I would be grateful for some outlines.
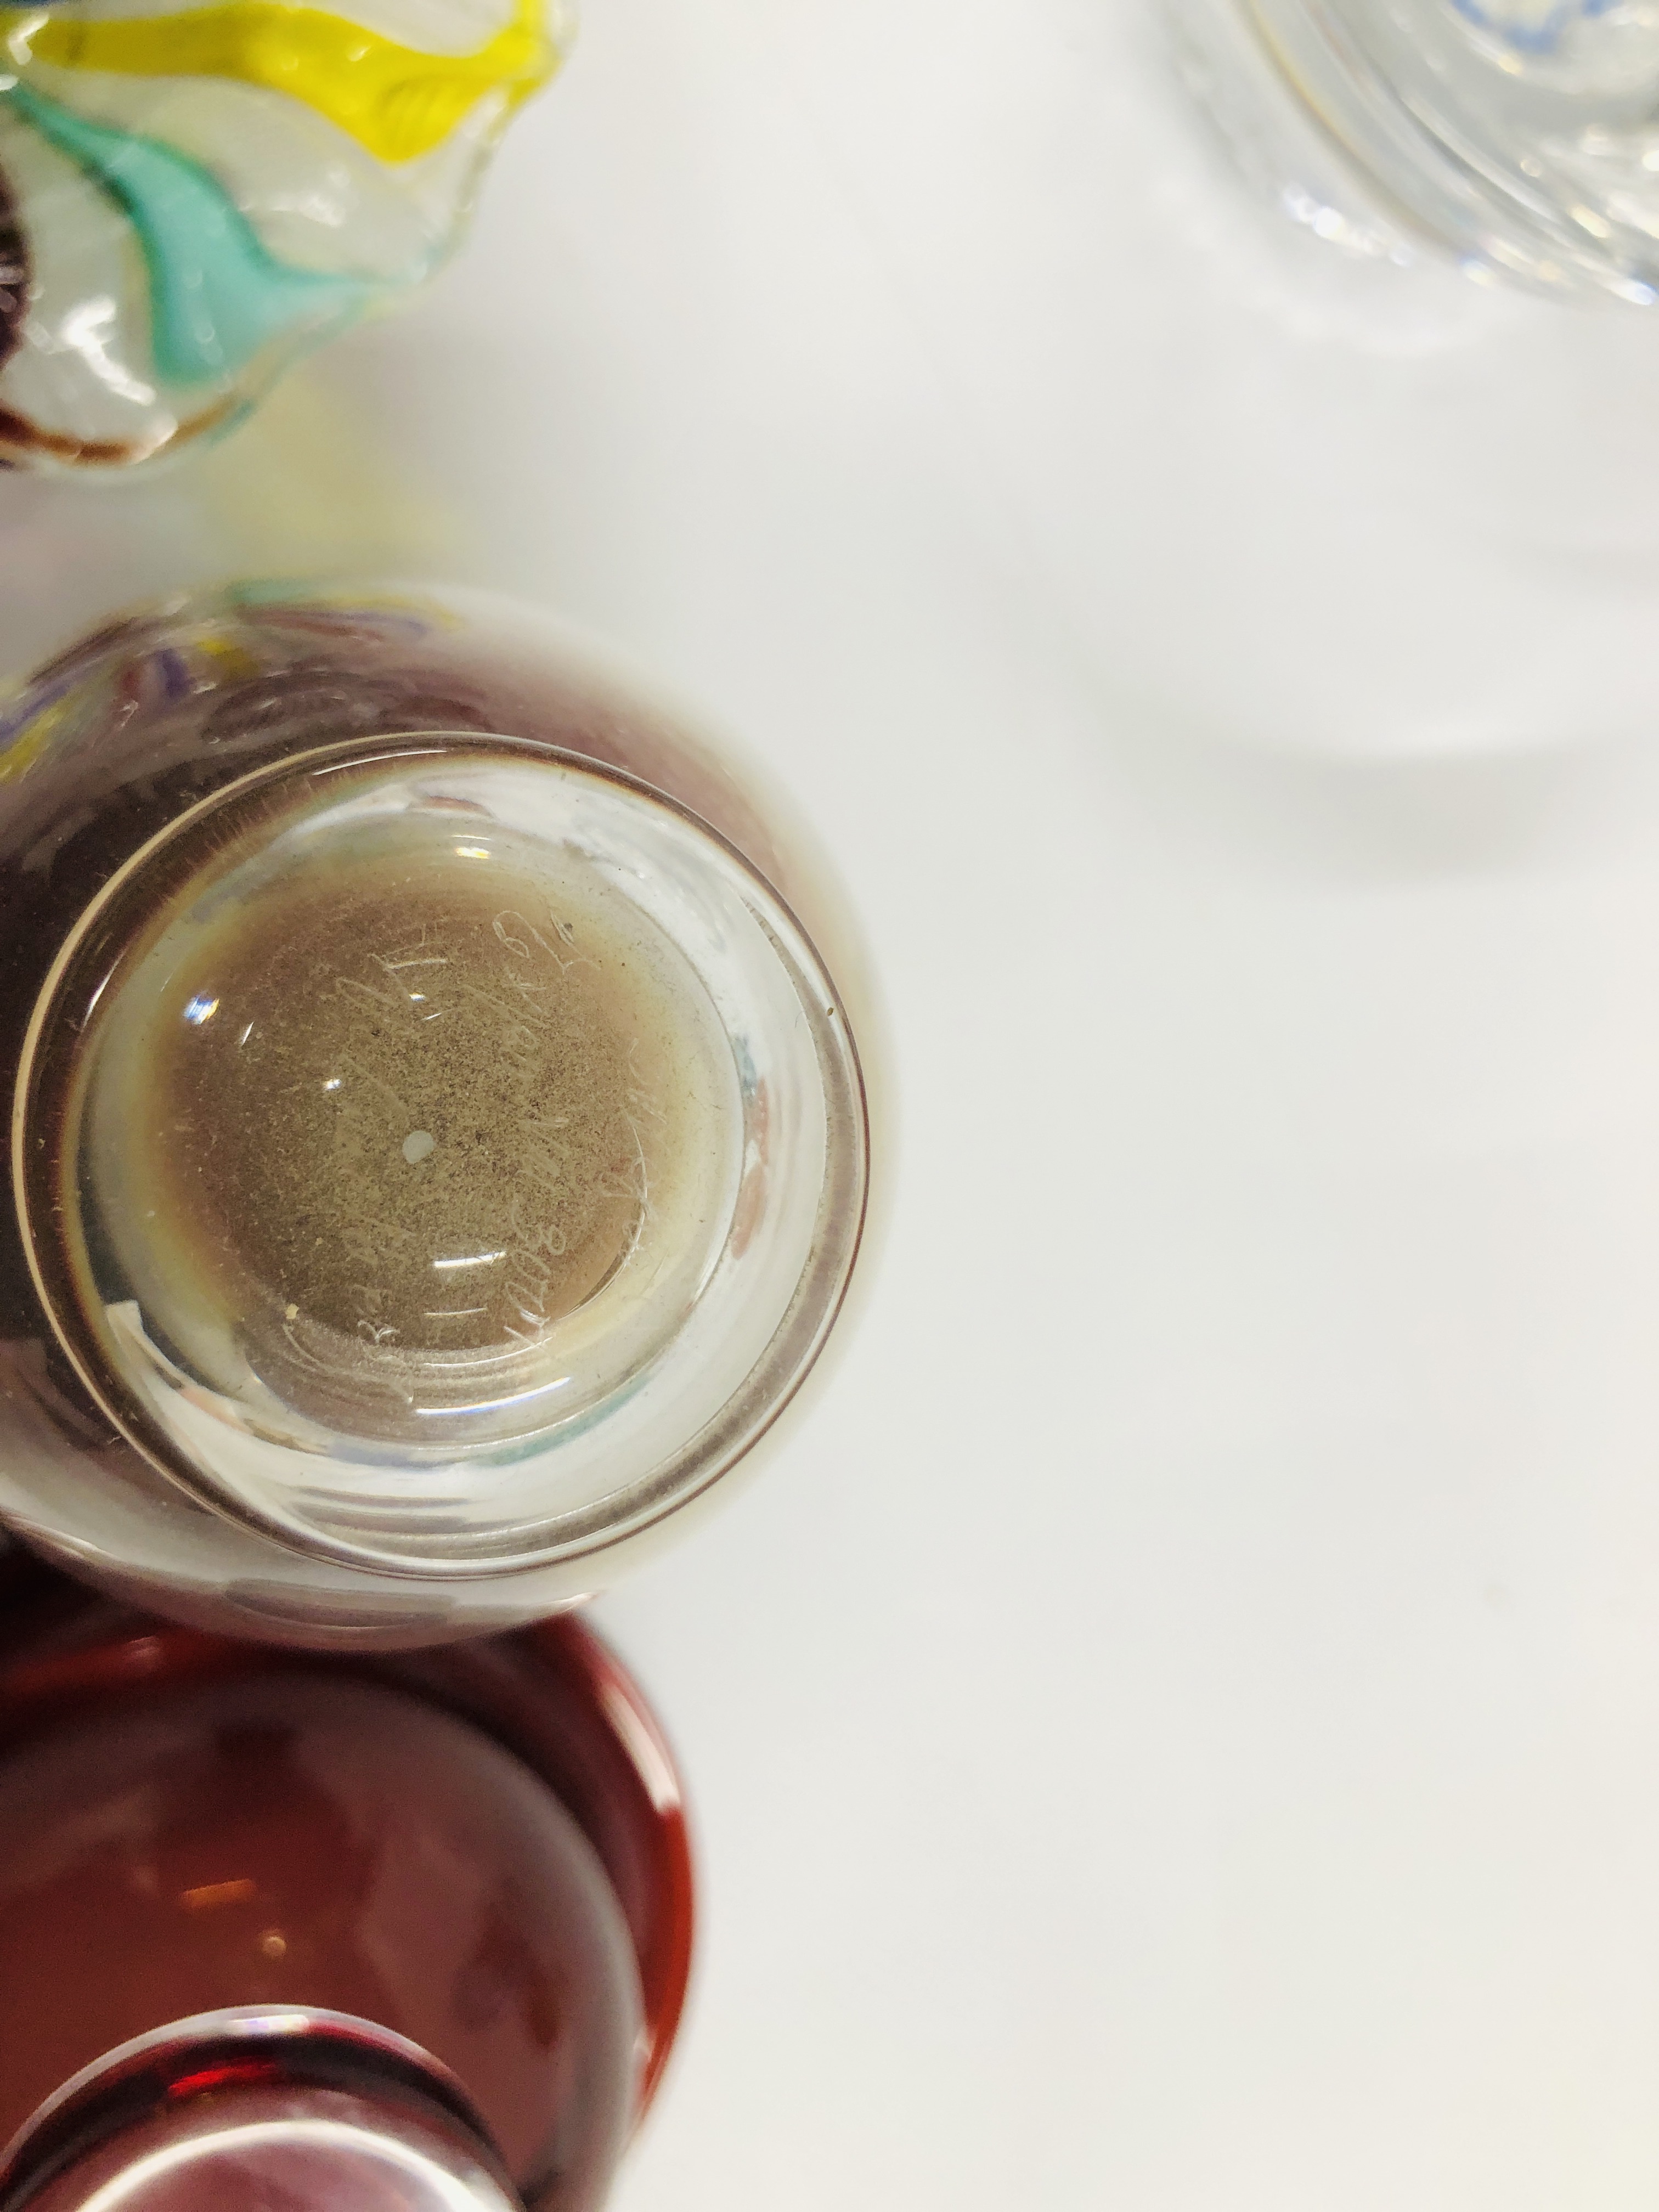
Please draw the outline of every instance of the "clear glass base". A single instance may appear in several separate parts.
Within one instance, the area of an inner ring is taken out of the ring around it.
[[[1425,245],[1451,256],[1474,275],[1499,276],[1552,297],[1651,303],[1659,296],[1659,10],[1573,0],[1164,0],[1184,77],[1218,128],[1237,168],[1292,218],[1348,250],[1401,260]]]

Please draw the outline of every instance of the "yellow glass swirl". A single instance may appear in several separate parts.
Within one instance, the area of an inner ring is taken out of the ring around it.
[[[514,106],[550,78],[561,58],[544,28],[541,0],[518,0],[513,21],[472,54],[447,55],[422,52],[323,10],[277,0],[228,0],[226,4],[158,16],[100,19],[0,6],[0,36],[20,68],[34,59],[57,67],[131,75],[222,76],[283,92],[311,106],[386,163],[404,163],[435,149],[485,94],[501,89]]]

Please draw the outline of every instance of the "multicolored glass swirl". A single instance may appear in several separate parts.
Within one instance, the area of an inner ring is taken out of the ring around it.
[[[120,467],[149,459],[237,420],[294,360],[376,305],[425,280],[458,241],[483,165],[512,111],[554,72],[568,40],[560,0],[355,0],[349,15],[289,0],[210,0],[157,12],[144,0],[59,0],[59,5],[0,7],[0,463],[27,466]]]

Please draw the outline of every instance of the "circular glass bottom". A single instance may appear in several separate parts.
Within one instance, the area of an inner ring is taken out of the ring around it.
[[[333,746],[251,775],[184,814],[127,862],[80,919],[34,1011],[20,1079],[15,1175],[32,1269],[64,1352],[128,1440],[202,1497],[299,1545],[416,1573],[503,1571],[654,1516],[741,1455],[809,1366],[838,1306],[861,1225],[865,1144],[857,1064],[833,990],[788,913],[731,848],[660,795],[588,762],[489,738],[434,736]]]
[[[113,1328],[141,1327],[163,1356],[257,1407],[264,1395],[328,1427],[427,1447],[458,1424],[473,1438],[524,1437],[609,1387],[671,1331],[712,1264],[736,1194],[743,1111],[734,1064],[717,1015],[690,963],[593,859],[569,844],[542,845],[497,821],[459,822],[444,808],[372,809],[372,770],[350,803],[289,828],[267,800],[156,908],[92,1021],[77,1120],[83,1136],[65,1203],[82,1228],[82,1300]]]

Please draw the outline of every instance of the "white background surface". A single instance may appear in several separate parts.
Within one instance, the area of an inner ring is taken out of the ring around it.
[[[0,483],[0,659],[17,668],[134,597],[238,571],[413,571],[495,584],[593,624],[775,763],[843,864],[886,981],[904,1113],[898,1195],[876,1297],[815,1422],[732,1510],[600,1607],[678,1741],[695,1793],[707,1906],[694,2007],[665,2095],[617,2189],[617,2212],[1651,2212],[1659,2160],[1659,319],[1570,313],[1484,293],[1447,273],[1348,266],[1235,200],[1163,82],[1156,44],[1129,0],[593,0],[575,60],[507,143],[470,251],[430,299],[305,369],[231,446],[146,486],[106,491]]]

